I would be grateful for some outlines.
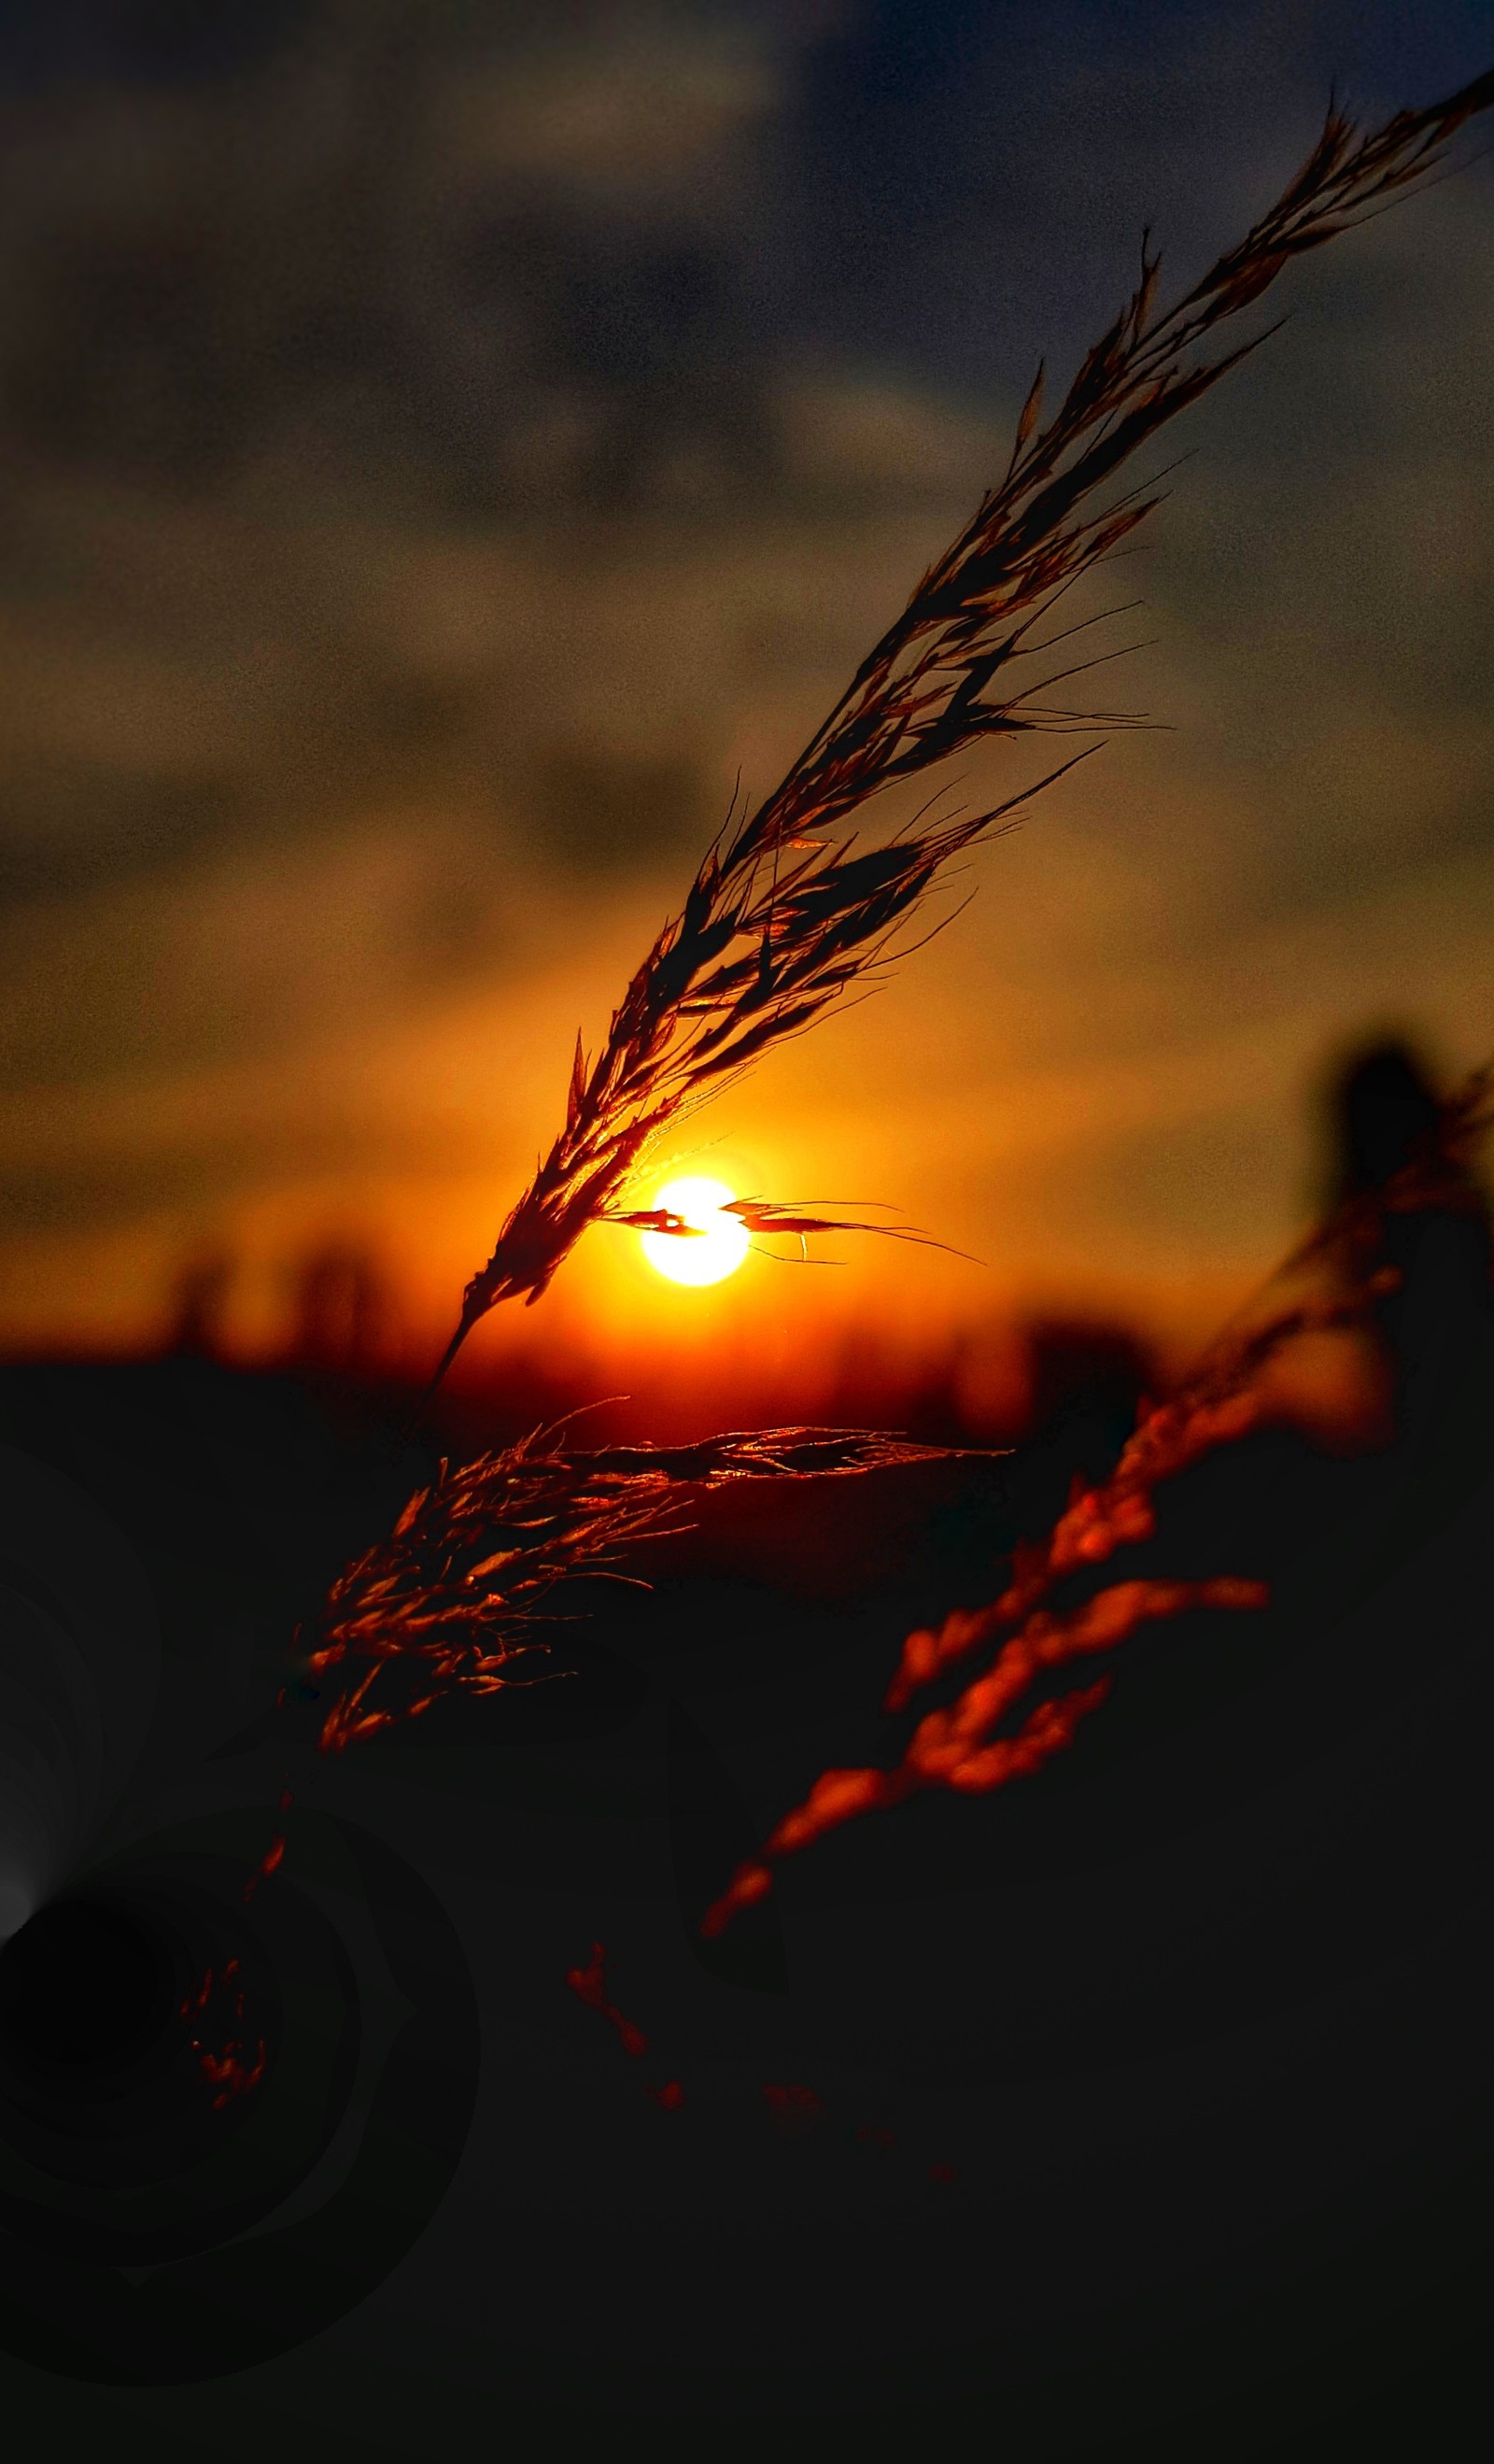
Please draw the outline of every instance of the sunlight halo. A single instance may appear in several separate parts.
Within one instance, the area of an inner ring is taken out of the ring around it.
[[[657,1271],[673,1282],[697,1287],[717,1283],[736,1270],[750,1246],[748,1230],[737,1219],[720,1211],[735,1194],[725,1183],[709,1177],[686,1177],[671,1181],[657,1192],[652,1203],[698,1227],[698,1238],[645,1231],[640,1237],[645,1253]]]

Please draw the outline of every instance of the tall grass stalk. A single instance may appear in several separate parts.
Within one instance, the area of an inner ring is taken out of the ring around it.
[[[1494,100],[1493,71],[1426,111],[1403,111],[1368,135],[1332,106],[1311,154],[1265,215],[1169,309],[1156,307],[1159,259],[1144,236],[1139,282],[1127,304],[1087,355],[1056,412],[1042,426],[1042,366],[1020,416],[1006,473],[927,573],[780,784],[753,812],[728,820],[707,852],[679,913],[665,924],[626,990],[599,1053],[589,1060],[578,1037],[562,1126],[535,1177],[507,1217],[489,1261],[467,1286],[458,1322],[430,1385],[432,1394],[474,1325],[502,1300],[537,1302],[586,1226],[610,1215],[665,1128],[850,996],[878,983],[906,925],[957,856],[1005,828],[1071,761],[991,808],[941,820],[928,807],[882,845],[863,849],[838,831],[884,790],[918,780],[980,742],[1124,724],[1124,715],[1066,711],[1044,697],[1095,659],[1022,685],[1011,671],[1066,636],[1032,637],[1060,596],[1132,534],[1160,499],[1141,490],[1098,502],[1134,454],[1259,345],[1261,334],[1219,352],[1217,331],[1254,304],[1294,260],[1372,217],[1431,172],[1452,134]]]

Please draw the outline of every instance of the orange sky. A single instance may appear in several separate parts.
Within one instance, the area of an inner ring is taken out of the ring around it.
[[[1256,816],[1218,752],[1206,697],[1224,689],[1171,643],[1130,663],[1137,699],[1173,716],[1172,731],[1123,736],[1035,806],[1022,830],[977,854],[957,889],[976,899],[874,999],[766,1063],[693,1122],[677,1154],[759,1196],[882,1200],[981,1265],[863,1237],[816,1244],[839,1263],[807,1272],[756,1259],[718,1295],[669,1289],[642,1265],[631,1235],[593,1231],[534,1318],[478,1342],[560,1342],[608,1364],[660,1345],[691,1354],[702,1339],[836,1351],[855,1327],[916,1347],[1025,1303],[1083,1302],[1198,1330],[1294,1236],[1322,1170],[1313,1105],[1328,1063],[1358,1034],[1385,1022],[1411,1023],[1447,1069],[1469,1066],[1494,1037],[1486,971],[1494,919],[1494,864],[1478,848],[1436,849],[1437,816],[1478,776],[1480,737],[1385,731],[1366,710],[1319,754],[1370,851],[1351,896],[1256,913]],[[536,860],[503,804],[473,818],[471,786],[435,780],[422,803],[327,820],[296,840],[75,900],[45,917],[11,975],[11,1017],[39,1043],[49,1024],[64,1057],[11,1089],[3,1136],[22,1201],[4,1247],[4,1333],[11,1343],[150,1343],[165,1324],[183,1258],[220,1247],[237,1262],[227,1333],[248,1354],[283,1338],[287,1265],[327,1240],[370,1247],[417,1331],[433,1339],[555,1126],[577,1026],[593,1048],[633,965],[689,879],[687,848],[640,876],[596,882]],[[596,734],[615,748],[626,715],[657,761],[690,717],[701,768],[723,806],[736,770],[764,788],[786,763],[859,643],[964,499],[918,515],[794,536],[657,543],[609,603],[609,671],[598,680]],[[766,681],[742,675],[732,644],[774,599],[810,605],[816,628]],[[472,945],[445,967],[409,949],[409,924],[480,868]],[[550,630],[545,667],[562,670],[581,613],[575,577],[528,576]],[[466,587],[500,605],[516,551],[466,556]],[[1374,829],[1431,840],[1417,868],[1374,870]],[[95,701],[96,724],[150,728],[122,692]],[[1019,776],[994,762],[963,783],[966,797]],[[79,1023],[101,1037],[97,1054],[66,1055]],[[640,671],[656,662],[669,689],[652,704]]]
[[[297,1262],[330,1242],[370,1252],[414,1355],[437,1341],[557,1120],[577,1026],[591,1045],[740,780],[764,794],[1001,460],[1025,368],[980,399],[954,377],[804,348],[756,372],[767,476],[735,492],[683,448],[628,504],[433,505],[401,477],[352,495],[298,429],[188,489],[18,446],[0,575],[0,740],[21,891],[3,911],[0,1346],[131,1348],[162,1339],[184,1265],[216,1252],[232,1261],[224,1336],[246,1358],[283,1343]],[[1486,443],[1487,336],[1494,326],[1485,172],[1477,167],[1312,260],[1291,292],[1292,324],[1191,420],[1171,500],[1088,605],[1146,597],[1106,638],[1151,644],[1096,681],[1094,697],[1152,715],[1039,803],[1022,831],[977,854],[956,889],[975,902],[874,1000],[770,1060],[693,1123],[681,1155],[759,1196],[882,1200],[978,1263],[847,1235],[809,1270],[758,1259],[714,1292],[665,1287],[625,1232],[593,1230],[538,1310],[479,1333],[473,1353],[541,1344],[613,1388],[731,1355],[757,1376],[883,1344],[901,1358],[973,1347],[970,1378],[1001,1381],[1000,1324],[1015,1308],[1083,1306],[1193,1337],[1270,1265],[1312,1207],[1324,1165],[1315,1106],[1333,1061],[1367,1032],[1404,1026],[1450,1076],[1494,1046],[1494,894],[1486,621],[1494,520]],[[720,69],[702,140],[725,185],[713,202],[614,131],[630,215],[727,217],[795,74],[789,55]],[[485,171],[579,197],[584,164],[559,122],[494,108]],[[1261,166],[1231,171],[1230,209],[1263,204],[1293,149],[1260,134]],[[135,158],[95,98],[86,179]],[[951,782],[966,803],[1035,774],[992,759]],[[1097,277],[1117,297],[1131,270],[1100,232]],[[635,106],[657,111],[658,59]],[[547,452],[571,433],[552,405]]]

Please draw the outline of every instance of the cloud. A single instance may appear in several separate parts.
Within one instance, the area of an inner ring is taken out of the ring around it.
[[[764,46],[740,19],[662,22],[648,11],[613,17],[597,45],[578,55],[574,45],[546,47],[518,61],[494,62],[485,78],[466,78],[447,101],[444,136],[456,163],[491,178],[604,209],[701,212],[700,183],[716,184],[742,143],[781,102],[781,84]]]

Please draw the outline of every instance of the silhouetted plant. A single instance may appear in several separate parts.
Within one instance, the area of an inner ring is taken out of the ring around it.
[[[1094,498],[1131,455],[1257,345],[1196,358],[1219,326],[1257,300],[1292,260],[1366,219],[1429,172],[1448,136],[1494,100],[1493,72],[1424,112],[1401,112],[1370,136],[1331,108],[1315,149],[1267,214],[1168,311],[1155,310],[1158,259],[1145,246],[1132,298],[1087,356],[1055,415],[1041,429],[1042,369],[1022,412],[1006,474],[918,586],[778,788],[710,847],[679,914],[666,924],[629,986],[594,1062],[577,1043],[562,1130],[473,1280],[432,1389],[479,1318],[504,1299],[537,1301],[586,1225],[606,1220],[689,1237],[683,1221],[623,1203],[628,1183],[666,1126],[880,974],[903,928],[955,856],[1004,825],[1066,767],[987,811],[941,822],[925,810],[875,849],[826,835],[879,795],[984,739],[1114,723],[1037,701],[1061,676],[1018,689],[1006,674],[1059,595],[1130,534],[1159,499],[1132,495],[1095,511]],[[1247,1578],[1119,1584],[1064,1617],[1043,1605],[1060,1575],[1150,1531],[1155,1485],[1258,1421],[1260,1370],[1298,1332],[1362,1318],[1388,1286],[1365,1259],[1387,1214],[1439,1202],[1488,1117],[1489,1076],[1482,1071],[1446,1107],[1401,1170],[1380,1187],[1350,1196],[1286,1262],[1256,1313],[1230,1327],[1172,1398],[1144,1412],[1110,1481],[1078,1492],[1045,1542],[1020,1554],[1000,1599],[910,1639],[891,1700],[898,1702],[958,1657],[995,1640],[997,1661],[951,1710],[929,1714],[895,1771],[827,1772],[712,1912],[714,1925],[770,1885],[772,1861],[854,1813],[930,1784],[987,1788],[1056,1751],[1105,1687],[1041,1704],[1015,1739],[991,1733],[1033,1678],[1078,1653],[1110,1647],[1142,1621],[1195,1605],[1256,1606],[1263,1589]],[[558,1449],[544,1437],[451,1471],[409,1503],[393,1535],[348,1569],[328,1596],[312,1664],[363,1669],[327,1716],[320,1742],[331,1749],[386,1725],[400,1709],[363,1706],[380,1672],[398,1660],[415,1682],[406,1716],[452,1688],[477,1692],[512,1683],[540,1599],[562,1577],[661,1528],[671,1481],[868,1465],[900,1459],[895,1441],[797,1431],[709,1441],[686,1474],[657,1453],[634,1463]],[[759,1197],[735,1205],[759,1230],[828,1229],[832,1221]],[[1347,1271],[1348,1296],[1281,1301],[1285,1287],[1331,1257]],[[824,1445],[844,1450],[833,1467],[807,1456]]]
[[[431,1484],[408,1500],[391,1534],[354,1561],[332,1586],[307,1641],[307,1667],[346,1681],[323,1718],[318,1744],[332,1752],[422,1711],[449,1693],[483,1694],[534,1679],[529,1663],[548,1647],[535,1633],[541,1603],[560,1582],[581,1573],[613,1571],[625,1545],[680,1529],[683,1491],[762,1477],[817,1478],[936,1458],[944,1452],[873,1433],[791,1427],[720,1435],[691,1445],[582,1450],[560,1443],[560,1430],[538,1431],[507,1448],[454,1465],[443,1460]],[[394,1700],[369,1704],[373,1686],[394,1674],[401,1683]]]
[[[584,1228],[609,1216],[662,1132],[775,1046],[802,1032],[850,993],[869,989],[897,951],[897,935],[956,856],[1004,826],[1071,761],[991,809],[933,820],[929,806],[882,846],[857,852],[855,838],[826,838],[884,790],[917,779],[980,741],[1126,724],[1125,715],[1055,710],[1039,698],[1078,668],[1020,687],[1007,674],[1014,662],[1055,646],[1028,639],[1061,594],[1128,538],[1160,499],[1134,493],[1097,510],[1093,501],[1135,452],[1258,345],[1259,336],[1218,357],[1196,357],[1219,327],[1256,301],[1295,259],[1373,215],[1435,166],[1447,138],[1494,100],[1494,71],[1428,110],[1401,112],[1368,136],[1334,107],[1311,154],[1270,210],[1169,310],[1155,308],[1159,259],[1143,239],[1141,277],[1128,304],[1088,354],[1054,416],[1041,428],[1042,366],[1022,410],[1006,474],[928,572],[778,787],[734,827],[731,817],[707,852],[678,916],[666,923],[625,994],[601,1052],[590,1063],[578,1037],[562,1130],[503,1225],[491,1259],[467,1287],[458,1323],[431,1383],[438,1384],[473,1325],[504,1299],[538,1300]]]

